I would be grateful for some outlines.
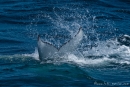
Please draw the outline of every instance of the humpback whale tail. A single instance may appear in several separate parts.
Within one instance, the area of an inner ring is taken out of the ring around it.
[[[70,52],[74,51],[82,39],[83,37],[83,33],[82,28],[79,28],[79,30],[77,34],[71,39],[67,42],[63,44],[60,48],[57,48],[51,44],[43,41],[40,37],[40,35],[38,35],[38,48],[39,58],[42,62],[45,58],[48,58],[52,56],[56,53],[61,54],[65,54],[66,52]]]

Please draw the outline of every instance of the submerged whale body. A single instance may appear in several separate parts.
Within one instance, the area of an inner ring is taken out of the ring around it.
[[[83,32],[81,28],[80,27],[78,32],[72,39],[65,43],[59,48],[57,48],[51,44],[43,41],[40,37],[39,35],[38,38],[38,48],[39,58],[42,62],[45,58],[47,58],[53,57],[54,54],[63,55],[68,52],[70,52],[74,51],[82,39],[83,37]]]

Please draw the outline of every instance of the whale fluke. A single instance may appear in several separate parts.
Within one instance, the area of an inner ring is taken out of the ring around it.
[[[38,47],[39,59],[42,61],[46,58],[52,57],[55,53],[59,53],[57,54],[62,55],[66,53],[66,52],[70,52],[74,51],[82,39],[83,37],[83,33],[82,28],[79,28],[79,30],[77,34],[71,39],[67,42],[63,44],[60,48],[57,48],[53,45],[49,43],[43,41],[40,37],[40,35],[38,35]]]
[[[57,52],[58,52],[58,49],[51,44],[46,42],[43,42],[40,37],[39,35],[38,40],[38,48],[39,58],[42,62],[44,58],[46,58],[50,57]]]

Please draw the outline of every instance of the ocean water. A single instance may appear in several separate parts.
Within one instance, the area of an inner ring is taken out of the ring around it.
[[[9,0],[1,0],[0,3],[0,87],[130,87],[130,49],[129,45],[125,45],[125,41],[121,46],[118,38],[124,35],[129,36],[130,34],[130,0]],[[48,42],[52,44],[57,47],[61,46],[75,35],[80,27],[83,29],[84,35],[83,39],[75,51],[64,56],[55,57],[52,59],[47,59],[41,62],[39,59],[37,48],[37,36],[40,35],[44,41]],[[129,37],[128,40],[129,43]]]

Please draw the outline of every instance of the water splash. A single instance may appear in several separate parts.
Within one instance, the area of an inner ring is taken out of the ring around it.
[[[75,56],[75,54],[67,54],[67,56],[62,57],[56,56],[52,62],[69,62],[74,62],[80,65],[87,65],[85,64],[92,65],[90,64],[95,65],[99,64],[102,65],[107,64],[113,62],[115,63],[126,64],[124,63],[128,64],[130,63],[129,59],[130,55],[130,51],[129,47],[121,45],[120,46],[118,42],[116,39],[118,35],[117,34],[118,29],[114,27],[114,22],[108,19],[107,18],[110,15],[106,13],[98,12],[93,12],[93,10],[89,8],[88,9],[84,8],[80,9],[79,7],[71,9],[73,8],[70,6],[64,5],[66,6],[55,7],[49,8],[52,10],[52,14],[47,13],[43,11],[40,11],[38,15],[35,17],[27,28],[32,35],[33,33],[33,37],[37,38],[37,34],[41,34],[44,40],[48,42],[52,43],[57,46],[59,46],[70,39],[70,38],[57,38],[52,37],[55,36],[59,34],[66,35],[72,37],[74,36],[77,31],[79,27],[82,27],[84,32],[84,37],[82,42],[78,48],[77,49],[78,51]],[[36,49],[35,52],[31,54],[25,54],[22,56],[27,56],[32,57],[37,60],[39,60],[38,57],[38,53]],[[51,37],[47,38],[49,37],[47,36],[53,36]],[[78,55],[83,55],[81,56],[76,56]],[[62,14],[60,13],[62,10]],[[100,17],[104,17],[103,19]],[[104,21],[105,16],[106,18]],[[47,61],[51,62],[50,60]]]

